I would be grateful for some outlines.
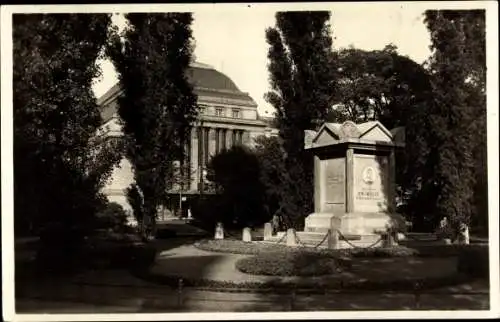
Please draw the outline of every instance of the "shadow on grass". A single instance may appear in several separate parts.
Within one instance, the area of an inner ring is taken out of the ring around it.
[[[317,311],[340,310],[390,310],[429,309],[484,309],[488,304],[488,294],[468,294],[458,291],[454,294],[430,294],[433,288],[471,281],[469,277],[455,275],[445,278],[437,276],[421,280],[421,294],[418,302],[413,291],[415,278],[411,278],[410,266],[413,270],[422,271],[429,267],[423,258],[411,258],[407,270],[398,268],[397,261],[403,258],[391,258],[377,259],[375,266],[373,259],[356,259],[352,266],[353,273],[367,280],[353,283],[338,283],[329,288],[305,283],[284,283],[278,278],[274,278],[264,283],[240,283],[237,289],[248,288],[252,293],[247,295],[226,293],[236,286],[234,282],[213,281],[206,278],[213,270],[217,270],[224,255],[212,254],[198,256],[180,253],[161,257],[161,265],[167,265],[172,274],[167,276],[150,271],[151,263],[146,256],[144,261],[139,260],[137,265],[111,269],[104,267],[82,269],[92,273],[91,283],[82,280],[77,286],[69,276],[63,277],[48,283],[40,283],[35,276],[25,279],[16,273],[16,288],[22,288],[21,296],[34,297],[37,293],[39,299],[49,301],[64,298],[82,302],[111,305],[124,304],[147,312],[186,311],[250,312],[265,311]],[[194,243],[199,237],[159,239],[150,244],[155,253]],[[183,279],[182,289],[184,300],[182,305],[177,305],[179,278]],[[378,278],[382,274],[400,277],[395,281],[389,282]],[[210,289],[206,296],[199,297],[202,288]],[[158,298],[159,303],[155,309],[146,303],[155,302]],[[113,284],[100,276],[111,276]],[[33,291],[40,287],[45,288],[38,292]],[[216,292],[217,288],[225,293]],[[76,306],[74,313],[79,313]]]
[[[84,289],[88,287],[88,283],[101,286],[94,291],[98,294],[104,289],[112,287],[117,294],[125,292],[139,296],[142,291],[134,292],[134,288],[141,284],[134,276],[135,272],[148,268],[154,261],[157,252],[174,248],[184,245],[193,243],[200,237],[185,237],[183,238],[174,238],[158,239],[145,245],[139,246],[126,243],[110,243],[105,246],[97,247],[97,250],[88,252],[78,260],[74,260],[70,267],[60,267],[56,270],[52,270],[36,260],[29,260],[19,256],[15,264],[15,287],[16,297],[36,297],[41,300],[67,297],[72,293],[79,294],[83,301],[86,296]],[[56,262],[49,266],[57,266]],[[114,294],[110,294],[111,299]]]

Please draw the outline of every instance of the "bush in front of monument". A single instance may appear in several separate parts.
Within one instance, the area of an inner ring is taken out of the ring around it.
[[[344,261],[340,257],[332,256],[325,256],[319,253],[296,251],[290,251],[286,252],[271,252],[263,253],[250,257],[243,258],[238,260],[235,265],[238,270],[244,273],[256,275],[277,276],[315,276],[335,274],[340,272],[344,269],[345,265]]]

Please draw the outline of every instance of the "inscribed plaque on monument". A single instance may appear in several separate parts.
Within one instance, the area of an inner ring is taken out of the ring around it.
[[[336,204],[345,202],[345,159],[343,158],[324,160],[324,169],[323,173],[324,179],[324,199],[323,199],[325,203],[334,203]]]
[[[388,156],[356,155],[354,159],[354,185],[353,189],[354,197],[354,211],[359,212],[383,212],[387,210],[388,204],[388,193],[387,195],[389,180],[388,181],[389,171]]]

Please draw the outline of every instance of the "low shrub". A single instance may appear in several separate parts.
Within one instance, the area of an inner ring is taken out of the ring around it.
[[[472,277],[483,278],[489,278],[489,248],[487,244],[485,245],[466,245],[462,247],[458,253],[458,264],[457,270],[462,273],[466,274]]]
[[[279,276],[315,276],[333,274],[341,270],[340,260],[332,256],[323,256],[319,253],[303,251],[293,251],[289,252],[274,252],[262,253],[255,256],[240,259],[235,264],[237,269],[244,273],[256,275]]]
[[[127,214],[123,207],[119,204],[114,202],[108,202],[96,215],[97,223],[99,228],[109,229],[113,231],[122,231],[127,223]]]

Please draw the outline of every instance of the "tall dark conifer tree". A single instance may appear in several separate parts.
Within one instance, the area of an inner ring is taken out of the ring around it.
[[[197,99],[189,82],[187,72],[192,57],[193,47],[191,25],[193,19],[191,13],[133,13],[125,15],[129,23],[121,38],[117,33],[112,37],[108,52],[118,72],[123,95],[119,97],[119,115],[122,121],[123,130],[127,144],[126,155],[133,167],[135,183],[129,190],[135,214],[147,227],[154,228],[158,207],[164,202],[169,183],[175,181],[173,177],[173,161],[184,159],[184,143],[188,137],[190,127],[198,112]]]
[[[313,169],[312,156],[304,150],[304,131],[315,128],[324,120],[331,106],[333,94],[335,89],[332,44],[329,22],[331,12],[321,11],[303,11],[299,12],[277,12],[276,17],[276,27],[266,30],[266,38],[270,47],[268,54],[269,62],[268,66],[272,90],[266,96],[267,101],[276,108],[276,115],[279,127],[283,151],[283,160],[287,173],[281,196],[281,208],[288,225],[300,228],[303,224],[303,220],[313,209]]]
[[[74,246],[93,228],[93,216],[104,201],[100,189],[110,174],[113,166],[119,159],[112,141],[103,140],[96,134],[102,120],[92,88],[93,81],[100,71],[96,61],[106,41],[111,20],[108,14],[18,14],[13,16],[13,45],[14,150],[14,167],[15,211],[16,228],[20,228],[24,222],[30,222],[34,227],[41,228],[51,227],[41,240],[50,244],[46,249],[55,250],[63,248],[71,249],[68,254],[75,254]]]
[[[420,149],[419,160],[414,160],[423,164],[419,184],[420,188],[415,200],[417,204],[433,205],[429,211],[434,213],[435,222],[444,216],[448,217],[456,229],[460,222],[470,223],[473,214],[474,190],[476,183],[476,162],[474,158],[476,144],[486,144],[478,140],[477,130],[485,113],[484,86],[485,75],[484,50],[484,12],[452,10],[430,10],[425,13],[425,22],[431,34],[433,54],[429,63],[432,88],[432,97],[427,108],[426,124],[420,124],[427,131],[421,135],[418,145]]]

